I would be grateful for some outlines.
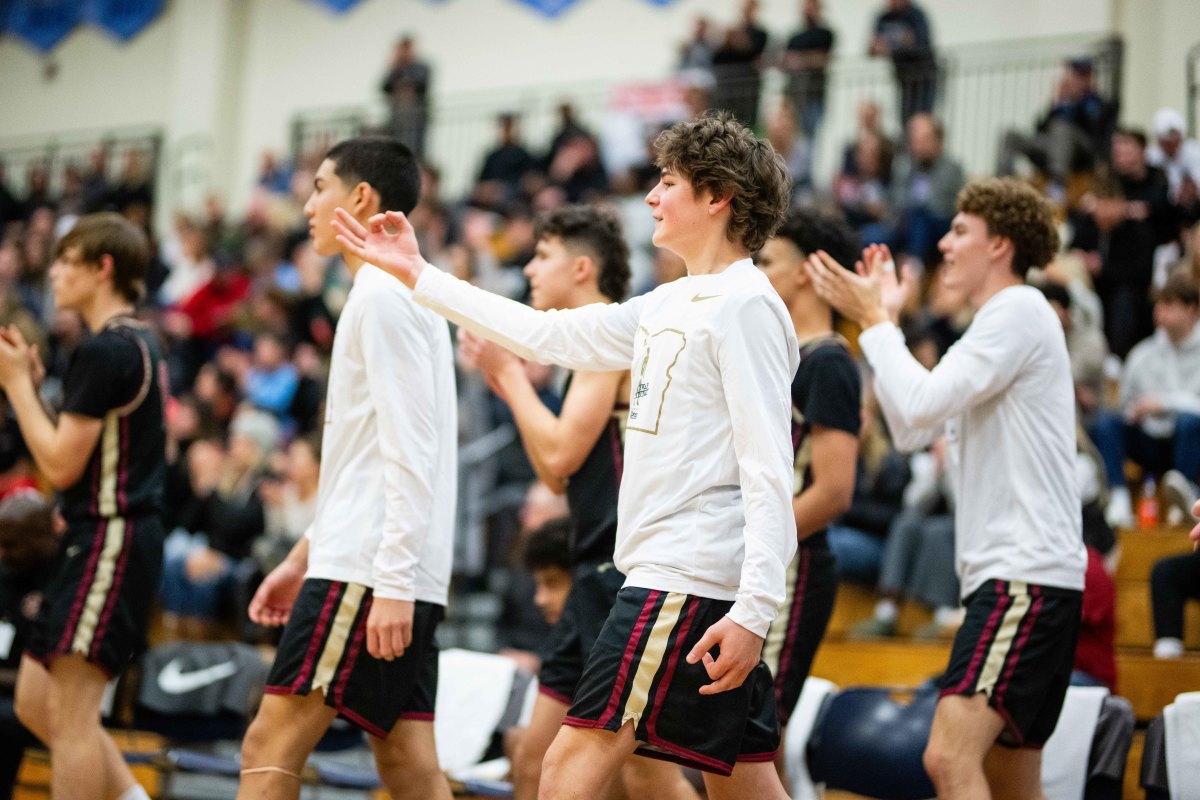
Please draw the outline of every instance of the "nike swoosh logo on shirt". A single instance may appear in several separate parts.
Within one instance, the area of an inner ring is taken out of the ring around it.
[[[721,295],[707,295],[695,294],[691,300],[691,302],[700,302],[706,300],[715,298]]]
[[[217,682],[233,675],[237,672],[237,668],[232,660],[189,672],[183,672],[179,659],[172,659],[163,669],[157,679],[158,686],[165,694],[176,695],[188,693]]]

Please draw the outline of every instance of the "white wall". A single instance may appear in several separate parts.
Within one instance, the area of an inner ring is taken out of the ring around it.
[[[286,149],[289,123],[297,110],[378,103],[378,83],[395,40],[403,32],[415,34],[422,55],[433,65],[436,97],[461,99],[470,92],[484,104],[520,97],[519,86],[582,87],[667,76],[676,59],[676,45],[689,33],[693,19],[703,13],[721,24],[735,19],[740,0],[677,0],[664,8],[643,0],[582,0],[556,20],[548,20],[515,0],[365,0],[348,14],[335,15],[309,0],[172,0],[165,15],[129,45],[118,45],[96,30],[80,29],[53,53],[60,73],[49,83],[42,76],[43,60],[19,41],[0,38],[0,145],[16,137],[139,124],[162,125],[172,144],[188,137],[185,155],[231,200],[243,199],[263,148]],[[1127,116],[1141,122],[1161,104],[1183,102],[1183,55],[1191,37],[1200,39],[1200,1],[1187,0],[923,0],[940,45],[955,45],[1071,34],[1102,34],[1115,28],[1128,35]],[[826,0],[827,13],[838,34],[838,53],[861,55],[880,0]],[[761,0],[762,16],[778,45],[797,23],[800,0]],[[464,158],[478,158],[464,147]]]

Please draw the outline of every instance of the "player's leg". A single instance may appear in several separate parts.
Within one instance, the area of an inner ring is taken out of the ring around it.
[[[238,800],[281,800],[299,797],[301,785],[300,776],[309,755],[336,716],[336,711],[325,704],[321,693],[313,692],[306,695],[266,694],[244,738],[242,748],[242,772],[237,796]]]
[[[787,800],[787,795],[782,785],[777,770],[772,762],[740,762],[735,765],[731,776],[725,777],[709,773],[704,773],[704,781],[709,800],[738,800],[742,798],[760,798],[764,800]]]
[[[543,765],[538,800],[592,800],[603,795],[625,761],[636,747],[633,726],[626,723],[615,733],[605,730],[563,726],[547,752]]]
[[[50,737],[49,726],[49,700],[50,682],[49,673],[41,663],[26,655],[22,659],[17,677],[15,691],[15,711],[20,722],[44,744],[48,745]]]
[[[48,670],[48,709],[47,744],[51,753],[52,774],[51,778],[52,796],[82,800],[117,797],[134,785],[135,781],[115,745],[101,725],[100,708],[108,679],[105,673],[76,653],[56,657]],[[78,781],[80,775],[97,776],[97,780],[85,782]]]
[[[451,800],[450,786],[440,768],[436,750],[433,721],[424,719],[400,719],[386,738],[369,737],[380,778],[393,800]]]
[[[538,789],[545,755],[560,729],[568,711],[568,705],[544,693],[539,693],[535,701],[530,721],[522,735],[516,749],[513,762],[513,782],[514,800],[535,800],[538,795]]]
[[[985,758],[984,767],[993,800],[1044,800],[1041,781],[1041,750],[1030,748],[1015,749],[995,744],[988,752]]]
[[[663,761],[634,755],[626,760],[621,770],[621,781],[626,795],[633,800],[644,798],[653,798],[657,800],[700,800],[696,790],[686,778],[678,765]]]
[[[960,695],[948,695],[939,700],[935,713],[929,741],[924,753],[924,765],[942,800],[961,800],[990,797],[987,778],[984,771],[984,760],[1005,725],[1001,716],[989,706],[986,695],[976,694],[969,697]]]

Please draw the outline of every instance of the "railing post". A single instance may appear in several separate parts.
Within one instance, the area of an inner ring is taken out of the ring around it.
[[[1187,111],[1188,133],[1194,138],[1197,134],[1197,105],[1200,100],[1200,76],[1197,76],[1197,66],[1200,62],[1200,42],[1196,42],[1189,50],[1186,57],[1187,89]]]

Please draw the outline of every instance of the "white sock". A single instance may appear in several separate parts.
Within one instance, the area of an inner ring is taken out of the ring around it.
[[[151,800],[150,796],[141,785],[135,783],[120,795],[116,800]]]
[[[956,607],[937,606],[934,611],[933,621],[943,627],[956,627],[961,625],[964,614],[963,609]]]
[[[874,613],[874,618],[886,623],[894,622],[898,615],[898,607],[894,600],[885,598],[878,601],[875,608]]]
[[[1184,653],[1184,648],[1183,643],[1180,639],[1172,637],[1163,637],[1155,641],[1153,654],[1155,658],[1176,658],[1181,657]]]

